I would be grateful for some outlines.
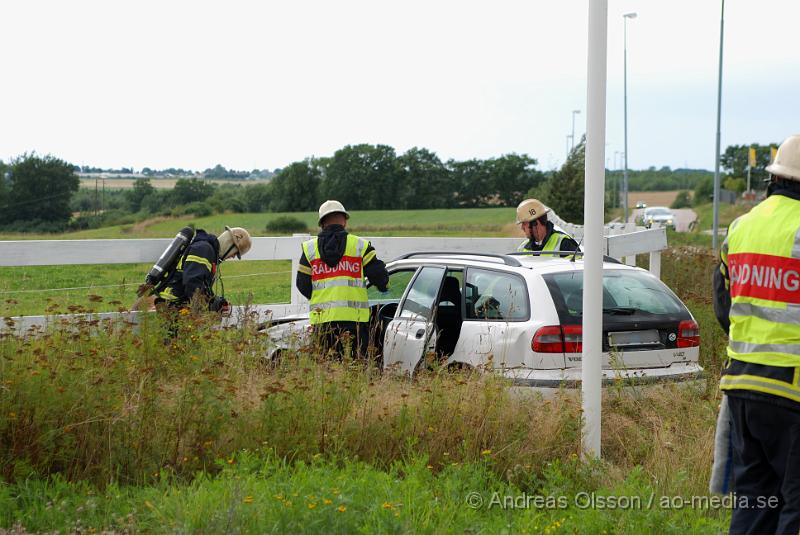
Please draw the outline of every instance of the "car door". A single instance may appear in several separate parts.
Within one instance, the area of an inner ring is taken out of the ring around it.
[[[425,353],[435,351],[436,335],[433,321],[435,304],[446,270],[444,266],[424,266],[419,271],[410,286],[393,320],[388,324],[384,338],[383,353],[384,369],[395,369],[412,374]]]

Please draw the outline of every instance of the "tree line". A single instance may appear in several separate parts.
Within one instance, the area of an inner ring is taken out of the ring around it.
[[[537,160],[525,154],[508,154],[489,159],[443,160],[426,148],[413,148],[399,155],[391,146],[363,144],[345,146],[329,157],[309,158],[283,167],[268,183],[250,184],[242,183],[218,185],[197,177],[178,179],[172,190],[154,188],[149,177],[138,178],[131,189],[101,192],[80,188],[75,166],[53,156],[23,155],[7,164],[0,162],[0,226],[5,230],[49,232],[131,223],[155,215],[183,216],[188,214],[199,217],[225,212],[283,212],[314,211],[325,199],[336,198],[351,210],[420,209],[498,206],[515,206],[525,197],[538,197],[568,222],[583,222],[584,163],[585,141],[581,140],[560,169],[546,172],[539,170]],[[629,172],[630,190],[694,190],[694,202],[705,202],[713,185],[713,174],[708,171],[662,167]],[[723,187],[739,187],[743,146],[731,146],[726,150],[723,165],[728,174],[723,179]],[[608,171],[606,182],[606,207],[618,206],[620,173]],[[769,161],[760,156],[759,168],[753,168],[753,184],[757,186]],[[756,154],[770,155],[767,146]],[[228,171],[217,165],[219,173]]]

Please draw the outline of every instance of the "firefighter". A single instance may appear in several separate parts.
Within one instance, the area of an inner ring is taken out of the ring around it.
[[[527,240],[520,244],[516,251],[520,252],[555,251],[571,252],[578,250],[578,244],[572,237],[565,233],[555,229],[553,223],[547,220],[547,214],[550,210],[537,199],[526,199],[518,205],[516,213],[516,223],[520,225]]]
[[[346,226],[349,215],[342,204],[335,200],[328,200],[319,207],[319,225],[322,229],[318,236],[303,243],[296,280],[296,287],[310,302],[310,320],[315,332],[315,338],[325,352],[331,348],[339,358],[345,354],[348,341],[355,342],[353,349],[366,358],[369,338],[368,328],[370,316],[365,278],[382,292],[387,292],[388,274],[384,263],[376,257],[376,252],[369,241],[347,232]]]
[[[247,230],[237,227],[233,228],[225,227],[225,231],[217,237],[202,230],[197,231],[192,241],[178,262],[173,272],[168,276],[164,289],[158,293],[155,304],[164,303],[173,307],[184,307],[193,299],[202,301],[209,310],[226,313],[230,310],[229,305],[223,296],[214,296],[213,285],[219,263],[233,257],[240,258],[251,249],[251,239]]]
[[[729,334],[728,359],[722,373],[720,388],[726,396],[730,414],[730,434],[733,489],[736,498],[729,533],[790,533],[796,535],[800,530],[800,135],[788,138],[779,148],[774,162],[765,169],[771,174],[766,199],[731,224],[720,252],[720,264],[714,275],[715,296],[714,307],[719,323]]]

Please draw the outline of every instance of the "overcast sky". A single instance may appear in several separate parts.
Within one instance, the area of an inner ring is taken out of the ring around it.
[[[511,152],[531,154],[547,170],[563,163],[573,109],[583,110],[575,119],[578,137],[585,128],[587,0],[465,1],[414,0],[396,1],[161,1],[4,0],[0,3],[2,75],[0,92],[0,160],[29,151],[52,154],[79,165],[203,169],[219,163],[234,169],[276,168],[312,155],[327,156],[348,143],[389,144],[401,152],[415,146],[430,148],[443,159],[487,158]],[[628,21],[629,167],[659,166],[713,168],[720,0],[611,0],[609,4],[607,161],[611,167],[623,145],[623,12],[638,11],[638,18]],[[723,90],[722,145],[778,141],[800,130],[800,44],[797,39],[800,0],[730,0],[726,3]]]

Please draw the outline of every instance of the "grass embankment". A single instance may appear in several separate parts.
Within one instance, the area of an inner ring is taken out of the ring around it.
[[[664,496],[704,494],[710,462],[710,448],[716,402],[701,389],[676,387],[628,391],[612,388],[605,393],[603,464],[588,467],[578,463],[580,410],[578,397],[566,393],[550,399],[515,395],[493,374],[454,375],[443,371],[426,374],[413,382],[377,374],[363,366],[322,361],[304,352],[271,368],[261,363],[267,342],[248,328],[213,332],[210,319],[180,317],[180,331],[188,334],[165,346],[166,325],[154,317],[136,330],[124,323],[74,324],[28,340],[6,337],[0,345],[2,379],[0,402],[0,474],[9,484],[0,491],[0,522],[7,527],[19,521],[28,529],[105,529],[143,531],[208,530],[226,533],[231,525],[248,532],[262,532],[266,526],[317,531],[365,529],[387,531],[494,529],[509,523],[520,528],[536,525],[566,532],[602,530],[633,532],[665,522],[679,531],[723,523],[725,512],[697,510],[582,510],[591,493],[636,496],[644,504]],[[516,510],[488,509],[494,490],[503,495],[564,496],[565,508]],[[474,512],[465,502],[470,492],[479,492],[487,506]]]
[[[0,489],[0,527],[20,523],[29,530],[161,532],[188,531],[426,532],[495,532],[499,530],[561,533],[719,532],[726,523],[727,511],[707,508],[664,509],[663,497],[706,495],[717,401],[716,380],[725,344],[711,312],[707,288],[714,257],[707,250],[686,246],[663,255],[664,278],[689,305],[700,322],[703,339],[701,361],[709,372],[708,385],[625,390],[611,387],[604,392],[603,464],[581,465],[574,456],[579,452],[580,404],[577,396],[565,393],[552,399],[515,395],[492,374],[426,373],[413,382],[377,374],[360,366],[322,361],[304,351],[272,368],[260,363],[268,342],[250,328],[214,331],[210,319],[180,317],[182,337],[165,346],[166,325],[154,317],[136,330],[124,323],[85,323],[57,328],[43,336],[25,339],[4,336],[0,342],[0,470],[5,483]],[[494,494],[564,497],[566,507],[490,508]],[[591,494],[638,497],[629,508],[581,507]],[[474,510],[465,502],[472,491],[480,493],[485,505]]]

